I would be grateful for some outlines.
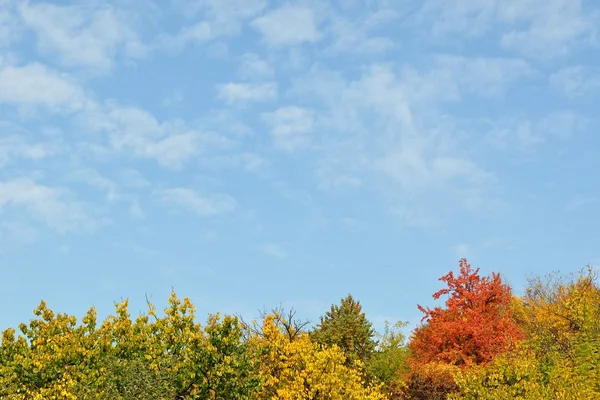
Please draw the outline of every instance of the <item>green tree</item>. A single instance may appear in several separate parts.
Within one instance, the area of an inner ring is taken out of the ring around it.
[[[406,339],[401,329],[406,327],[407,323],[399,321],[392,325],[386,321],[384,328],[384,333],[375,335],[379,338],[378,344],[366,367],[368,375],[373,378],[378,382],[383,384],[383,389],[390,399],[399,398],[404,391],[404,378],[409,371],[408,366],[409,351],[406,343]]]
[[[332,305],[330,309],[326,314],[320,318],[320,322],[311,333],[312,338],[319,344],[328,346],[337,345],[344,353],[349,364],[357,360],[366,364],[373,354],[375,350],[377,343],[374,338],[375,334],[371,323],[366,317],[359,302],[350,295],[342,299],[340,305]]]

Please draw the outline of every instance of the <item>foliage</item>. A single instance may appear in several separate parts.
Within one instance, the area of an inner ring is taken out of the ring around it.
[[[378,344],[376,349],[366,366],[367,374],[384,385],[384,392],[391,398],[399,397],[403,393],[405,385],[403,378],[409,372],[408,367],[408,361],[409,353],[408,348],[405,342],[405,337],[401,331],[407,324],[406,322],[397,321],[394,325],[390,325],[386,320],[383,334],[377,334],[378,339]]]
[[[548,276],[544,279],[537,278],[530,281],[523,304],[523,324],[529,341],[535,343],[539,352],[549,352],[553,351],[568,352],[572,350],[574,339],[582,335],[588,335],[592,337],[600,337],[600,290],[594,270],[589,268],[577,277],[567,280],[556,275]]]
[[[461,372],[455,377],[460,391],[451,399],[538,399],[542,398],[563,399],[600,399],[600,293],[595,274],[590,267],[577,277],[569,280],[553,275],[532,280],[523,299],[515,299],[513,303],[516,316],[526,335],[526,340],[517,348],[496,358],[490,364]]]
[[[254,366],[241,339],[243,332],[236,318],[228,316],[221,319],[219,315],[210,316],[204,329],[195,320],[195,310],[188,298],[181,302],[173,292],[163,318],[159,318],[150,303],[148,315],[142,314],[133,322],[127,310],[128,301],[116,304],[116,315],[109,316],[100,327],[96,326],[96,311],[91,309],[78,327],[75,317],[60,314],[56,315],[42,302],[35,312],[37,318],[20,326],[23,335],[16,338],[14,330],[8,330],[3,333],[0,374],[0,397],[10,399],[141,399],[166,398],[189,399],[247,399],[259,388],[259,382],[253,373]]]
[[[257,398],[264,399],[299,400],[304,399],[343,400],[372,400],[385,399],[377,387],[365,384],[360,361],[355,361],[353,366],[347,366],[347,360],[342,350],[336,346],[322,346],[312,341],[308,334],[302,333],[290,335],[285,326],[281,323],[282,317],[278,315],[267,315],[262,322],[261,335],[253,337],[251,341],[260,357],[260,375],[263,381],[263,389]]]
[[[457,389],[454,377],[459,372],[459,367],[445,363],[435,362],[430,362],[425,364],[415,364],[411,365],[410,371],[406,379],[406,385],[403,391],[403,398],[411,400],[445,400],[449,394],[454,393]]]
[[[358,360],[365,364],[373,353],[377,344],[374,338],[374,331],[371,323],[366,317],[359,302],[355,300],[350,294],[345,298],[341,299],[340,305],[332,305],[329,311],[324,316],[320,318],[320,322],[312,332],[312,339],[323,345],[329,346],[336,345],[343,351],[347,359],[347,366]]]
[[[91,309],[78,326],[76,318],[62,314],[55,315],[43,301],[35,312],[35,317],[28,325],[21,324],[21,336],[11,329],[4,331],[0,353],[0,398],[13,400],[46,399],[225,399],[229,400],[274,398],[281,399],[384,399],[378,387],[365,384],[362,366],[358,360],[349,366],[342,350],[335,346],[322,346],[312,341],[301,325],[294,322],[292,313],[286,318],[280,315],[267,315],[259,330],[252,330],[231,316],[210,315],[204,327],[195,321],[195,308],[187,298],[181,302],[173,292],[163,316],[159,317],[150,302],[148,312],[132,320],[125,301],[116,305],[116,312],[98,326],[95,309]]]
[[[405,323],[386,324],[383,334],[376,335],[357,301],[350,296],[331,308],[312,332],[306,330],[308,322],[296,318],[294,310],[287,312],[280,308],[262,314],[260,323],[248,324],[233,316],[210,315],[204,325],[196,321],[195,308],[187,297],[180,300],[173,291],[161,316],[149,302],[147,312],[131,319],[127,300],[116,304],[115,313],[98,323],[96,310],[91,308],[80,321],[71,315],[55,313],[42,301],[29,322],[3,331],[0,349],[0,398],[10,400],[101,400],[273,399],[292,400],[317,399],[321,400],[498,399],[600,399],[600,288],[595,272],[590,268],[567,280],[557,275],[532,279],[523,297],[513,296],[498,274],[482,277],[463,258],[458,276],[451,272],[440,279],[448,286],[434,294],[435,299],[448,295],[444,308],[420,308],[424,313],[423,324],[414,331],[407,345],[401,331]]]
[[[547,389],[542,383],[542,374],[534,354],[523,347],[497,357],[490,363],[485,366],[475,366],[471,369],[459,371],[455,376],[455,381],[458,387],[457,393],[451,394],[448,400],[457,400],[462,399],[469,400],[473,399],[492,400],[510,400],[514,399],[535,400],[549,398]]]
[[[547,384],[551,394],[557,398],[564,396],[575,396],[579,398],[600,398],[600,287],[594,270],[588,266],[587,270],[581,271],[578,276],[566,279],[556,275],[531,280],[523,302],[522,323],[527,336],[527,342],[539,361],[544,377],[544,384]]]
[[[494,273],[488,277],[481,277],[478,269],[472,270],[466,259],[461,259],[460,264],[460,274],[455,277],[452,271],[439,279],[448,285],[434,294],[434,300],[444,295],[450,295],[445,303],[447,308],[437,307],[433,309],[418,307],[425,315],[422,319],[426,322],[415,330],[410,343],[411,359],[414,363],[425,364],[431,362],[439,362],[462,367],[488,363],[495,356],[505,351],[514,343],[522,339],[523,335],[520,328],[513,320],[511,306],[511,288],[502,282],[499,274]]]

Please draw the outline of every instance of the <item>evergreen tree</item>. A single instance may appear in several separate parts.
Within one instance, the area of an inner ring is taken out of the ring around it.
[[[320,322],[312,332],[311,334],[314,340],[323,345],[336,345],[341,348],[345,355],[349,364],[359,360],[364,363],[367,362],[375,350],[377,344],[374,338],[375,333],[370,322],[366,317],[359,302],[350,295],[342,299],[340,305],[332,305],[330,310],[326,314],[320,318]]]

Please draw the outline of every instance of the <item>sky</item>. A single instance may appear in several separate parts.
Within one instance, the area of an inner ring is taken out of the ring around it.
[[[443,286],[437,279],[457,267],[462,256],[483,273],[499,272],[517,294],[524,292],[528,278],[556,271],[570,273],[600,262],[600,113],[600,4],[592,0],[318,0],[274,1],[265,0],[55,1],[0,0],[0,329],[28,321],[42,298],[51,309],[80,317],[93,305],[106,317],[116,302],[129,297],[132,315],[145,310],[145,296],[162,309],[172,289],[194,301],[201,322],[211,313],[236,313],[250,319],[260,311],[281,305],[314,322],[347,293],[358,299],[377,330],[387,321],[408,321],[413,328],[422,318],[416,304],[435,305],[431,295]]]

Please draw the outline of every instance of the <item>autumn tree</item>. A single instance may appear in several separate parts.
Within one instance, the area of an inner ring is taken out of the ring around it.
[[[256,399],[302,400],[309,399],[332,400],[384,400],[384,396],[377,385],[364,384],[364,372],[360,360],[348,363],[343,351],[337,345],[323,346],[313,342],[307,333],[302,331],[289,335],[289,324],[281,323],[288,320],[280,315],[270,314],[265,317],[259,326],[260,334],[250,336],[249,341],[259,359],[259,373],[263,388]]]
[[[440,362],[461,367],[487,363],[497,355],[505,351],[514,343],[522,339],[523,334],[520,328],[513,320],[510,306],[512,297],[510,287],[502,282],[500,275],[496,273],[483,277],[479,275],[479,269],[473,270],[466,259],[460,259],[460,273],[456,277],[452,271],[439,279],[448,286],[433,294],[435,300],[447,294],[446,308],[437,307],[433,309],[417,306],[425,314],[422,320],[424,323],[415,330],[410,343],[411,358],[415,363],[425,364],[431,362]]]
[[[526,335],[527,346],[535,355],[550,392],[554,398],[600,398],[600,287],[595,270],[589,267],[576,275],[568,278],[555,274],[540,278],[531,279],[522,302],[521,322]]]
[[[375,381],[383,384],[383,390],[387,395],[391,399],[401,398],[405,386],[403,378],[408,372],[408,361],[409,353],[405,337],[401,330],[406,327],[407,323],[401,321],[391,324],[386,321],[384,325],[384,332],[375,334],[378,340],[376,348],[371,357],[367,362],[366,367],[368,375]]]
[[[340,305],[332,305],[330,309],[325,315],[320,318],[320,322],[311,333],[312,338],[318,343],[324,345],[337,345],[344,353],[349,363],[359,360],[364,363],[370,358],[374,351],[377,344],[374,338],[375,333],[370,322],[362,310],[362,306],[350,294],[342,299]]]
[[[20,324],[20,336],[12,328],[3,332],[0,353],[0,398],[9,400],[78,399],[108,399],[112,400],[149,399],[253,399],[261,384],[256,373],[255,359],[242,338],[243,331],[237,318],[229,316],[210,315],[204,327],[195,321],[195,309],[187,297],[181,301],[173,292],[163,316],[159,316],[150,303],[148,314],[141,314],[133,321],[128,311],[128,301],[116,304],[116,313],[97,325],[95,309],[91,309],[78,325],[75,317],[64,314],[55,314],[43,301],[35,311],[35,318],[28,324]]]
[[[534,354],[525,347],[521,347],[495,357],[491,362],[485,365],[479,365],[459,371],[454,378],[458,389],[447,398],[450,400],[473,400],[477,399],[490,400],[510,400],[514,399],[533,400],[555,398],[561,398],[551,396],[547,388],[543,383],[543,375]]]
[[[283,334],[287,336],[289,341],[294,341],[298,336],[307,332],[306,327],[310,324],[309,320],[300,319],[296,317],[297,312],[292,308],[287,310],[281,305],[273,308],[269,311],[266,309],[260,311],[260,319],[264,320],[270,315],[273,319],[273,323],[280,329]],[[245,321],[242,316],[237,316],[244,329],[244,338],[247,339],[253,336],[263,336],[263,330],[261,325],[254,323]]]
[[[459,389],[450,399],[509,399],[520,398],[525,400],[550,399],[600,399],[600,290],[595,271],[590,268],[569,279],[556,274],[531,279],[524,297],[514,301],[517,318],[527,337],[514,349],[495,358],[490,363],[461,371],[455,378]]]

